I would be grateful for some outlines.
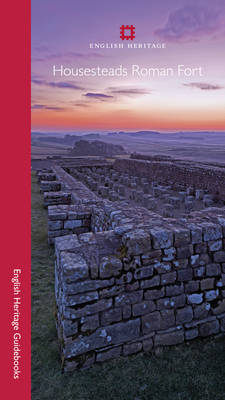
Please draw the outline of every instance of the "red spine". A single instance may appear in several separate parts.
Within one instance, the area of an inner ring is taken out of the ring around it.
[[[8,399],[26,400],[30,398],[30,280],[30,182],[30,4],[29,0],[21,0],[22,1],[4,2],[1,5],[1,87],[1,154],[0,160],[1,166],[1,193],[0,197],[1,205],[1,291],[1,355],[1,381],[3,396]]]

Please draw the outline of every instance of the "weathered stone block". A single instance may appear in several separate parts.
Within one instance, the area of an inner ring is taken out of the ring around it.
[[[189,329],[185,331],[185,339],[188,340],[192,340],[196,338],[197,336],[198,338],[198,328],[192,328],[194,329]]]
[[[209,250],[212,251],[218,251],[222,249],[222,240],[217,240],[219,241],[212,241],[208,242]]]
[[[173,232],[166,230],[158,228],[153,228],[155,229],[151,229],[150,232],[152,238],[153,244],[153,248],[156,249],[161,249],[173,247]]]
[[[161,298],[163,299],[158,299],[156,303],[157,303],[157,310],[162,310],[169,309],[173,308],[175,304],[173,300],[170,298]]]
[[[183,281],[188,281],[192,279],[193,271],[191,268],[186,268],[188,269],[184,269],[177,272],[177,280],[182,282]]]
[[[219,295],[219,291],[218,289],[216,290],[212,290],[208,291],[205,293],[205,297],[206,301],[212,301],[216,299]]]
[[[180,229],[176,228],[175,231],[175,241],[174,243],[175,247],[180,247],[184,246],[188,244],[190,244],[191,240],[190,231],[186,229]]]
[[[194,247],[194,252],[198,254],[202,254],[207,253],[207,244],[205,243],[198,243],[200,244],[196,244]]]
[[[106,311],[104,311],[100,314],[101,326],[108,325],[114,322],[118,322],[121,321],[122,317],[122,309],[117,307],[115,308],[113,308]]]
[[[198,254],[194,254],[196,255],[192,255],[190,259],[190,263],[192,267],[197,267],[199,264],[200,258]]]
[[[114,285],[108,288],[105,288],[101,290],[99,290],[99,297],[102,298],[108,298],[113,297],[120,294],[124,292],[124,289],[122,285]]]
[[[142,350],[142,343],[140,342],[134,342],[136,343],[125,344],[123,347],[123,353],[126,357],[128,355],[134,354]]]
[[[201,253],[203,254],[200,254],[199,259],[199,263],[201,266],[205,266],[205,265],[210,263],[211,261],[211,257],[210,259],[209,254],[205,253]]]
[[[147,267],[139,268],[135,271],[134,276],[134,278],[139,280],[140,279],[148,278],[149,277],[153,275],[153,266],[149,266]]]
[[[161,274],[171,271],[171,264],[169,263],[162,262],[158,262],[153,265],[155,270],[157,271],[157,273]]]
[[[81,247],[81,245],[76,234],[71,234],[73,235],[69,235],[61,237],[57,237],[55,240],[55,245],[56,255],[57,255],[63,251],[70,251],[75,250]]]
[[[107,256],[103,258],[100,264],[99,273],[100,271],[100,277],[103,278],[108,278],[114,276],[118,276],[122,270],[123,265],[122,264],[121,260],[119,258],[112,256]]]
[[[184,288],[183,284],[178,284],[174,285],[171,285],[166,287],[166,296],[174,296],[184,293]]]
[[[199,334],[204,337],[209,336],[213,334],[215,334],[219,332],[219,322],[216,320],[212,321],[210,321],[205,323],[201,325],[200,324],[199,330]]]
[[[120,295],[115,297],[115,306],[123,306],[129,304],[131,304],[140,303],[143,297],[143,292],[144,291],[141,290],[137,291],[129,293],[124,293]]]
[[[194,244],[201,244],[202,242],[202,229],[199,227],[195,226],[193,227],[192,225],[191,230],[191,243]]]
[[[61,190],[61,183],[58,181],[41,181],[40,184],[40,191],[43,192],[56,192]]]
[[[200,305],[195,307],[194,310],[194,318],[197,319],[201,320],[207,318],[209,314],[210,308],[211,310],[211,305],[208,303],[204,303]]]
[[[199,290],[199,281],[191,281],[185,284],[185,292],[188,293],[193,293]]]
[[[98,328],[99,326],[99,316],[97,313],[96,315],[86,316],[87,317],[82,317],[80,321],[81,325],[81,331],[84,332],[89,332],[94,330]]]
[[[95,314],[110,308],[112,307],[112,299],[102,299],[93,304],[89,304],[79,309],[75,309],[67,307],[68,308],[64,308],[63,312],[63,316],[68,319],[75,319],[90,315]]]
[[[49,206],[56,205],[71,204],[71,193],[68,193],[60,191],[58,192],[45,192],[44,195],[44,207],[46,207],[47,208]]]
[[[127,248],[128,255],[139,255],[145,253],[150,250],[151,246],[150,240],[150,236],[143,230],[139,229],[132,232],[129,232],[124,235],[122,239],[123,243]]]
[[[64,222],[64,228],[67,229],[74,229],[82,226],[82,220],[68,220]]]
[[[155,303],[153,301],[147,300],[145,301],[140,302],[142,303],[135,304],[132,306],[133,314],[134,317],[144,315],[153,311],[156,309]]]
[[[174,326],[175,324],[175,317],[174,310],[164,310],[160,311],[161,320],[160,321],[160,329],[164,330],[169,329],[169,328]]]
[[[184,246],[177,248],[177,258],[180,259],[180,258],[183,259],[190,257],[193,253],[193,245],[188,245]]]
[[[94,300],[98,300],[99,296],[97,291],[93,291],[93,292],[84,293],[80,294],[63,296],[63,301],[66,306],[70,307],[88,303],[94,301]]]
[[[162,297],[164,297],[165,293],[165,288],[163,287],[160,289],[158,289],[146,290],[144,294],[144,298],[147,300],[154,300],[158,299]]]
[[[181,324],[189,322],[193,319],[193,311],[191,306],[188,306],[177,310],[176,317],[176,324]]]
[[[161,284],[164,285],[170,284],[175,282],[176,281],[177,275],[176,271],[173,271],[168,273],[162,274],[161,279]]]
[[[204,223],[202,224],[203,230],[203,237],[204,241],[214,241],[222,238],[222,230],[221,226],[212,224],[210,223]]]
[[[76,283],[71,283],[63,286],[65,295],[66,294],[70,294],[69,295],[87,292],[103,288],[111,287],[114,283],[115,282],[114,278],[110,278],[112,279],[104,280],[86,280]]]
[[[202,291],[209,289],[213,289],[214,288],[214,284],[215,280],[214,278],[207,278],[200,281],[200,287]]]
[[[176,308],[182,307],[184,306],[186,301],[186,297],[185,294],[182,294],[177,296],[171,297],[172,304],[173,303],[174,303],[173,307]]]
[[[174,269],[179,270],[181,270],[188,267],[189,265],[189,261],[187,258],[185,259],[174,260],[173,263],[172,261]]]
[[[63,273],[67,278],[67,282],[75,282],[85,278],[88,278],[89,272],[87,263],[82,254],[77,253],[79,254],[71,253],[66,251],[62,251],[64,252],[61,252],[61,258],[60,262]]]
[[[216,307],[212,309],[213,314],[216,315],[225,313],[225,300],[223,299],[224,300],[220,301]]]
[[[78,323],[73,321],[64,319],[63,321],[62,319],[63,335],[67,337],[74,335],[78,333]]]
[[[221,268],[219,264],[213,263],[212,264],[208,264],[206,267],[206,275],[209,276],[216,276],[221,274]]]
[[[159,262],[161,260],[162,252],[161,250],[154,250],[147,253],[141,256],[142,262],[144,266],[155,263]]]
[[[217,251],[219,252],[215,252],[213,258],[214,258],[214,262],[217,263],[221,263],[225,262],[225,251]]]
[[[200,266],[202,267],[194,268],[193,271],[194,277],[200,278],[204,276],[205,276],[205,268],[204,266]]]
[[[111,325],[104,328],[99,328],[93,333],[89,335],[80,337],[69,344],[64,348],[64,355],[67,359],[67,357],[74,357],[78,355],[86,353],[95,349],[100,348],[111,345],[119,344],[125,342],[136,339],[140,336],[140,319],[136,319]]]
[[[54,230],[58,230],[63,229],[63,222],[61,221],[50,221],[52,220],[48,221],[48,229],[54,231]]]
[[[203,301],[203,294],[201,293],[193,293],[195,294],[187,295],[187,299],[189,304],[201,304]]]
[[[141,285],[140,285],[142,289],[144,289],[152,287],[159,286],[160,284],[160,277],[161,276],[157,275],[152,278],[153,279],[148,279],[141,281]]]
[[[142,329],[144,334],[147,334],[153,331],[161,329],[160,328],[160,323],[161,319],[159,310],[154,312],[149,314],[142,317]]]
[[[155,346],[167,346],[179,344],[184,342],[184,331],[182,330],[178,330],[176,331],[163,334],[156,334],[155,339]]]
[[[103,362],[111,359],[118,358],[121,354],[122,350],[122,346],[118,346],[120,347],[115,347],[108,350],[97,353],[96,358],[96,362]]]
[[[170,247],[172,248],[164,249],[163,253],[164,252],[163,262],[164,261],[170,261],[174,260],[176,253],[176,248],[174,247]]]
[[[152,350],[153,346],[153,340],[151,338],[143,340],[143,350],[144,352],[148,352]]]
[[[131,317],[131,311],[132,313],[131,305],[126,305],[122,307],[122,311],[123,319],[125,319],[125,320]]]

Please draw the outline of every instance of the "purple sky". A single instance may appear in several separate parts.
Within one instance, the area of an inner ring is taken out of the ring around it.
[[[32,129],[49,130],[87,130],[155,128],[163,130],[172,129],[206,129],[225,130],[225,0],[159,0],[155,1],[147,0],[115,0],[110,3],[103,0],[90,1],[58,0],[32,0]],[[175,67],[178,63],[193,67],[201,65],[204,71],[204,77],[185,78],[176,76],[151,80],[147,79],[123,78],[54,78],[52,72],[52,64],[74,67],[116,67],[121,64],[129,68],[132,63],[142,66],[165,67]],[[160,42],[166,43],[166,49],[150,50],[105,49],[97,50],[89,48],[89,42],[107,42],[122,43],[119,34],[119,29],[122,24],[134,24],[136,29],[135,43],[144,43]]]

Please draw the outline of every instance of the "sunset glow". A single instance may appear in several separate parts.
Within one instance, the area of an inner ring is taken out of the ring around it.
[[[225,130],[225,62],[224,45],[225,23],[225,1],[200,0],[193,2],[186,0],[178,0],[151,2],[149,0],[128,2],[116,0],[105,8],[105,0],[77,2],[72,1],[33,1],[32,18],[32,129],[42,131],[73,131],[136,130],[143,129],[167,131],[173,130]],[[120,68],[127,70],[127,76],[62,76],[53,74],[53,66],[75,69]],[[135,41],[121,41],[120,36],[120,24],[134,24],[136,31]],[[155,68],[155,77],[151,69],[150,76],[139,76],[132,74],[132,65],[137,65],[142,69]],[[133,44],[154,43],[162,48],[127,48],[128,42]],[[107,48],[110,44],[123,44],[124,48]],[[169,68],[168,75],[163,77],[163,70]],[[100,43],[102,48],[96,48],[95,43]],[[157,69],[162,72],[157,76]],[[179,72],[178,65],[183,66]]]

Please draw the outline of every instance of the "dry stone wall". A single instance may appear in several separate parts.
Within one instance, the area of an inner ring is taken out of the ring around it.
[[[41,189],[48,188],[44,195],[45,204],[48,208],[49,244],[55,244],[56,261],[55,266],[55,291],[57,311],[57,328],[61,351],[63,370],[68,371],[79,368],[85,368],[93,364],[133,353],[154,351],[157,347],[174,345],[200,337],[225,333],[225,208],[212,207],[189,213],[183,218],[165,218],[152,211],[142,207],[133,206],[127,201],[112,201],[100,198],[88,187],[67,173],[57,165],[54,169],[38,173]],[[95,170],[87,176],[86,181],[90,184],[90,176],[103,181],[103,173]],[[74,176],[81,177],[82,171],[73,171]],[[115,177],[115,172],[106,168],[106,172]],[[59,187],[58,191],[49,191],[53,188]],[[54,205],[47,205],[52,201]]]
[[[48,244],[54,244],[55,238],[59,236],[63,236],[74,233],[79,234],[91,231],[90,230],[91,224],[91,212],[90,208],[84,206],[68,205],[60,205],[56,206],[52,206],[48,207]]]
[[[112,231],[97,233],[87,233],[78,237],[73,235],[56,239],[56,283],[57,323],[65,371],[85,367],[96,362],[101,362],[108,359],[141,351],[149,351],[160,346],[174,345],[200,337],[210,336],[225,331],[225,220],[224,215],[217,224],[204,222],[187,229],[160,229],[160,228],[129,230],[121,235]]]
[[[225,167],[214,167],[207,165],[202,166],[189,163],[190,164],[185,163],[168,161],[148,161],[129,159],[117,159],[114,164],[114,169],[119,172],[128,173],[131,175],[137,175],[141,177],[147,177],[154,181],[156,181],[161,184],[168,184],[168,182],[175,184],[181,183],[187,186],[195,186],[200,189],[208,189],[210,192],[221,195],[219,196],[225,200]]]

